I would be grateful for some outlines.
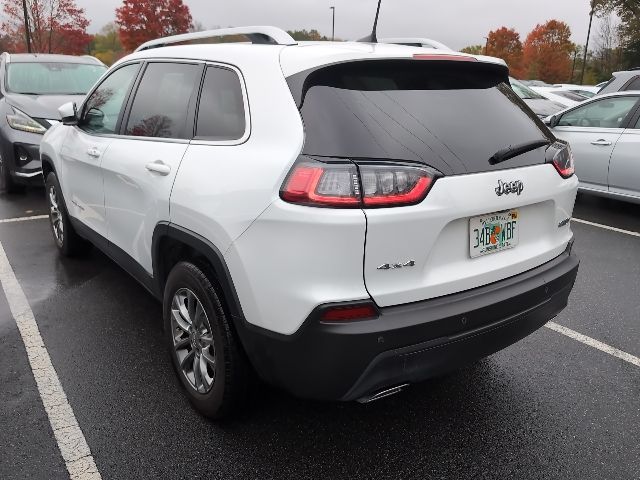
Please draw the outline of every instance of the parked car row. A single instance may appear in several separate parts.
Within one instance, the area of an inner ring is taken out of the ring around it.
[[[52,126],[59,122],[58,107],[70,101],[81,102],[85,95],[107,69],[105,65],[94,57],[39,54],[13,54],[3,53],[0,59],[0,185],[6,191],[13,192],[30,183],[42,183],[39,145],[43,134]]]

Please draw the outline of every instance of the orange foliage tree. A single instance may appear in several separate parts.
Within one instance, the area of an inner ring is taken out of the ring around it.
[[[89,23],[84,14],[84,10],[76,5],[75,0],[26,0],[27,7],[31,48],[34,53],[56,53],[77,55],[87,53],[88,46],[92,38],[86,31]],[[1,26],[6,36],[7,49],[11,52],[21,53],[27,51],[25,36],[23,5],[22,0],[3,0],[4,21]]]
[[[503,59],[509,67],[511,75],[517,78],[523,78],[525,72],[523,68],[523,47],[520,39],[520,35],[513,29],[509,29],[505,27],[489,32],[487,39],[486,50],[486,54]]]
[[[570,40],[571,33],[570,28],[566,23],[555,20],[551,20],[543,25],[538,24],[526,38],[523,49],[523,58],[528,78],[542,80],[549,83],[556,83],[567,82],[571,75],[571,54],[574,49],[574,45]]]
[[[180,0],[124,0],[122,6],[116,9],[116,24],[118,25],[121,43],[126,50],[133,50],[146,41],[166,36],[174,35],[188,32],[193,25],[189,7]]]

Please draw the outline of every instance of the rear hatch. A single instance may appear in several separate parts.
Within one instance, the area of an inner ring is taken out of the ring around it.
[[[289,78],[289,84],[302,114],[306,135],[303,153],[316,158],[348,159],[358,164],[391,163],[426,165],[440,173],[426,199],[415,205],[387,208],[366,208],[367,228],[364,264],[364,279],[369,292],[378,305],[385,306],[418,301],[473,288],[523,272],[552,259],[563,251],[571,236],[568,224],[575,198],[576,180],[564,180],[552,165],[546,162],[547,144],[554,141],[553,136],[509,86],[506,67],[481,62],[430,60],[367,60],[338,64],[300,73]],[[534,146],[503,161],[489,161],[507,148],[526,144]],[[491,243],[497,234],[498,247]]]

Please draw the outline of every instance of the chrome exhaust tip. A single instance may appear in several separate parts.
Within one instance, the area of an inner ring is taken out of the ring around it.
[[[409,384],[403,384],[386,389],[379,391],[372,395],[362,397],[356,400],[359,403],[364,404],[372,402],[401,392],[405,388],[409,386]]]

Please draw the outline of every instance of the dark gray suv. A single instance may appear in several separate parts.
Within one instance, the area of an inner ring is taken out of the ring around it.
[[[3,53],[0,58],[0,188],[10,193],[19,190],[25,185],[36,182],[42,183],[39,147],[42,136],[53,124],[59,121],[58,107],[70,101],[81,102],[85,95],[97,80],[106,70],[106,66],[96,58],[88,56],[74,56],[43,54],[13,54]]]

